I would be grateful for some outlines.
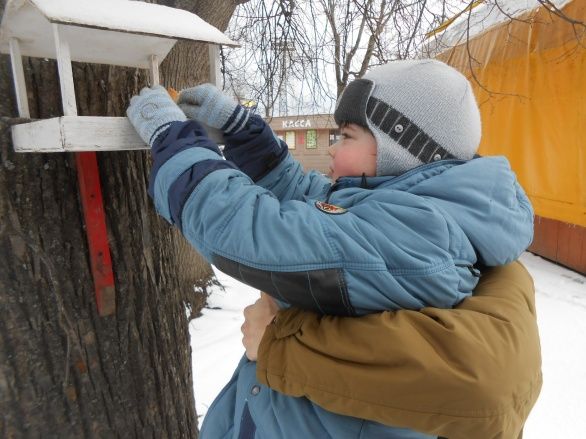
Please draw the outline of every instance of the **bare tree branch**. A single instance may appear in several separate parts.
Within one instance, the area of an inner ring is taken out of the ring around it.
[[[505,0],[318,0],[253,0],[238,7],[231,28],[231,37],[241,42],[243,49],[227,49],[223,62],[225,82],[236,96],[255,100],[265,115],[317,112],[330,112],[336,99],[350,81],[363,76],[370,67],[396,59],[406,59],[424,56],[423,49],[435,41],[443,43],[438,37],[445,28],[463,19],[467,29],[462,29],[462,39],[458,44],[465,43],[472,78],[484,90],[492,94],[507,94],[488,90],[476,75],[478,63],[470,49],[471,28],[482,24],[477,17],[471,22],[473,8],[483,8],[487,16],[496,14],[506,17],[512,22],[534,22],[515,12],[516,4]],[[552,14],[572,24],[578,47],[583,47],[586,25],[581,21],[570,17],[551,0],[536,0]]]

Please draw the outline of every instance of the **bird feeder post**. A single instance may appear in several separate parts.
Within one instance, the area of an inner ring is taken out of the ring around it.
[[[15,87],[18,110],[20,118],[30,118],[30,113],[28,103],[26,87],[21,53],[18,39],[14,38],[9,38],[9,45],[12,69],[14,83]]]
[[[160,62],[157,56],[155,55],[150,55],[149,59],[150,67],[150,74],[151,86],[156,86],[160,84],[159,69],[159,62]]]
[[[56,51],[56,56],[58,68],[60,83],[62,101],[64,116],[77,116],[77,110],[74,86],[70,52],[69,43],[63,34],[58,24],[52,24]]]
[[[217,45],[209,45],[208,48],[209,54],[210,76],[210,80],[209,82],[217,86],[218,88],[222,88],[221,82],[222,78],[220,68],[220,47]]]

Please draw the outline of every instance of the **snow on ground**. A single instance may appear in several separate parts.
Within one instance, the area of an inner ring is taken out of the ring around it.
[[[229,380],[244,352],[241,342],[241,335],[240,328],[244,320],[242,314],[243,309],[248,305],[254,303],[259,297],[259,291],[243,284],[219,271],[214,266],[214,271],[218,280],[225,289],[214,287],[207,301],[207,306],[202,311],[202,316],[191,321],[189,329],[191,338],[194,391],[197,412],[199,416],[200,425],[211,402]]]
[[[573,438],[586,437],[586,277],[551,263],[539,257],[526,253],[521,259],[533,276],[536,289],[538,319],[542,348],[544,383],[540,397],[529,418],[524,435],[525,439],[558,437],[563,438]]]
[[[536,288],[538,318],[542,345],[544,384],[540,397],[528,420],[524,435],[524,439],[542,439],[554,437],[567,438],[586,437],[586,277],[549,262],[527,252],[521,259],[533,276]],[[203,316],[192,321],[190,327],[193,352],[194,389],[197,412],[201,421],[212,401],[230,377],[244,351],[241,342],[240,327],[243,321],[242,311],[245,306],[254,302],[259,296],[258,291],[242,284],[216,270],[216,276],[226,290],[216,288],[208,299],[208,307],[203,310]]]

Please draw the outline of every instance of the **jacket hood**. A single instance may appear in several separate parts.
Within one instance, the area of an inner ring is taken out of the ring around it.
[[[457,165],[435,168],[436,174],[414,185],[411,192],[432,197],[437,205],[450,215],[466,234],[476,251],[480,262],[489,266],[502,265],[514,261],[527,249],[533,238],[533,210],[530,202],[505,157],[499,156],[474,159]],[[434,168],[428,171],[433,174]]]
[[[396,177],[373,177],[367,179],[369,189],[384,188],[405,191],[424,197],[441,209],[462,229],[475,249],[480,263],[489,266],[504,265],[516,259],[527,249],[533,238],[533,210],[530,202],[505,157],[501,156],[475,158],[469,161],[449,160],[421,166]],[[337,184],[340,188],[361,185],[361,178],[341,178]]]

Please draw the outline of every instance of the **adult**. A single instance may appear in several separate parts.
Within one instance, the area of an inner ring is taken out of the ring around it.
[[[256,359],[256,377],[260,383],[286,395],[305,397],[331,412],[350,415],[448,438],[521,438],[524,424],[539,395],[542,383],[540,345],[536,319],[533,280],[521,263],[515,263],[485,271],[472,297],[466,299],[454,309],[425,308],[420,311],[403,310],[369,315],[357,318],[323,316],[293,308],[277,312],[270,300],[265,297],[246,309],[243,340],[248,357]]]

